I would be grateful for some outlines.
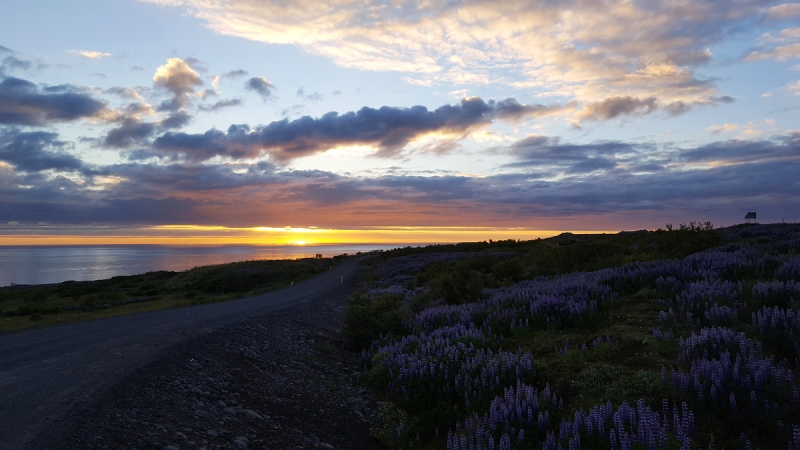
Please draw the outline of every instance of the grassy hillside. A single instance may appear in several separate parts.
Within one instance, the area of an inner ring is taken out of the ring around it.
[[[742,226],[719,230],[695,223],[665,230],[588,236],[568,235],[528,242],[493,242],[386,251],[375,262],[363,288],[349,300],[344,331],[353,348],[362,348],[367,381],[389,402],[385,412],[389,420],[375,435],[391,448],[546,448],[800,448],[800,319],[800,227],[793,225]]]
[[[0,288],[0,331],[15,330],[37,326],[135,313],[227,300],[261,293],[297,282],[326,270],[342,260],[344,255],[332,258],[288,260],[271,260],[249,261],[199,267],[181,272],[160,271],[131,276],[120,276],[105,280],[80,282],[70,281],[52,285],[30,286],[13,286]]]

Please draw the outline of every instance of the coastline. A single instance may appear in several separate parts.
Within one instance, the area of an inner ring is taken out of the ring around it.
[[[365,253],[374,250],[386,250],[400,246],[392,244],[384,245],[379,244],[325,245],[301,246],[294,245],[276,246],[252,245],[188,245],[120,244],[116,245],[48,245],[26,246],[0,246],[0,288],[12,285],[40,285],[55,284],[67,281],[97,281],[118,276],[140,275],[148,272],[163,271],[183,271],[198,267],[256,260],[294,260],[313,257],[320,253],[324,257],[332,257],[343,254]]]

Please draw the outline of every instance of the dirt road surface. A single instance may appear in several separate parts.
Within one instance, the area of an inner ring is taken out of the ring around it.
[[[26,449],[33,439],[107,391],[125,376],[148,363],[167,348],[222,326],[309,301],[324,295],[343,290],[351,290],[358,272],[360,259],[353,259],[340,264],[329,271],[289,287],[257,296],[224,302],[74,323],[13,333],[0,334],[0,450]]]

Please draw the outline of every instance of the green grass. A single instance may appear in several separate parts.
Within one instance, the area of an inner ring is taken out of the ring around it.
[[[12,286],[0,288],[0,331],[11,331],[56,324],[123,315],[223,301],[259,294],[290,285],[327,270],[343,260],[345,255],[332,258],[288,260],[271,260],[249,261],[199,267],[190,270],[178,272],[161,271],[129,276],[120,276],[105,280],[81,282],[69,281],[52,285],[30,286]]]

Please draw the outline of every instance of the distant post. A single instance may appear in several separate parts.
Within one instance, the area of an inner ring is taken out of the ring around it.
[[[751,223],[754,224],[756,223],[756,212],[747,212],[745,216],[745,219],[746,223],[751,224]]]

